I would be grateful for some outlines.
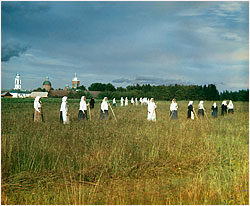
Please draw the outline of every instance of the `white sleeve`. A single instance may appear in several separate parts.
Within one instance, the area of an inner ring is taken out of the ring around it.
[[[35,110],[39,112],[41,111],[39,109],[41,106],[39,102],[38,103],[34,105]]]

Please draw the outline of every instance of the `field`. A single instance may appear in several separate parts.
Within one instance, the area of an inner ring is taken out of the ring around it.
[[[245,205],[249,204],[249,103],[234,102],[235,114],[222,117],[219,109],[219,115],[218,119],[212,119],[210,109],[212,102],[204,102],[207,109],[208,119],[190,121],[186,119],[188,101],[179,102],[178,121],[169,121],[169,102],[158,102],[157,115],[157,122],[146,122],[147,106],[139,106],[117,107],[113,109],[117,116],[118,122],[113,119],[107,121],[99,121],[100,103],[97,103],[92,111],[92,120],[78,123],[77,119],[79,104],[79,100],[69,100],[70,120],[70,125],[60,124],[59,119],[60,99],[47,99],[43,100],[44,123],[33,123],[33,100],[25,99],[2,99],[1,114],[1,203],[6,204],[112,204],[202,204]],[[198,104],[196,100],[194,104],[196,109]]]

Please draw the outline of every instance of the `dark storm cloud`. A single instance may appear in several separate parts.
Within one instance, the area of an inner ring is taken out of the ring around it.
[[[27,46],[22,45],[19,43],[9,43],[4,45],[3,45],[1,49],[1,55],[2,53],[1,60],[2,62],[6,62],[10,60],[13,57],[17,57],[21,54],[25,52],[28,48]]]

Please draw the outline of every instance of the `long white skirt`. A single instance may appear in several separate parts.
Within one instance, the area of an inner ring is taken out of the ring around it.
[[[154,111],[152,112],[148,113],[150,112],[148,112],[147,120],[150,121],[156,121],[156,112]]]
[[[69,124],[69,116],[67,116],[67,112],[62,112],[63,124]]]
[[[194,114],[191,110],[191,119],[194,120]]]

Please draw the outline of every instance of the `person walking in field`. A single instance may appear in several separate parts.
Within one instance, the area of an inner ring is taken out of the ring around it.
[[[222,103],[221,108],[221,115],[224,116],[224,114],[227,114],[227,102],[225,99]]]
[[[194,120],[194,116],[193,105],[192,106],[193,102],[194,101],[189,101],[188,106],[187,118],[190,119]]]
[[[173,119],[177,119],[177,115],[178,103],[177,105],[175,97],[172,101],[171,105],[170,106],[170,117],[173,121]]]
[[[234,112],[234,107],[232,102],[230,99],[228,106],[228,113],[233,114]]]
[[[131,100],[131,104],[134,105],[134,98],[132,96]]]
[[[108,98],[106,97],[105,96],[101,104],[100,116],[100,120],[105,119],[107,120],[109,116],[108,111]]]
[[[135,101],[135,105],[137,106],[138,105],[138,101],[136,96]]]
[[[122,96],[121,98],[120,105],[123,106],[124,102],[124,98]]]
[[[204,110],[205,112],[204,106],[204,102],[202,101],[201,100],[198,106],[198,116],[200,116],[204,117]]]
[[[92,97],[90,101],[90,109],[94,109],[94,107],[95,101],[93,97]]]
[[[62,99],[62,101],[60,111],[60,121],[64,124],[69,124],[69,116],[68,111],[67,98],[65,95]]]
[[[37,96],[34,101],[34,122],[42,122],[45,120],[43,120],[42,105],[40,101],[40,96]]]
[[[83,118],[83,120],[87,120],[87,106],[88,106],[86,102],[86,98],[87,97],[83,96],[81,98],[79,109],[78,117],[78,121],[81,121]]]
[[[128,99],[129,98],[125,97],[125,106],[128,106]]]
[[[215,101],[214,103],[211,109],[212,109],[212,116],[213,118],[217,118],[218,116],[218,109]]]
[[[113,106],[116,107],[116,101],[114,97],[113,100]]]
[[[148,113],[147,120],[150,121],[156,121],[156,109],[157,107],[155,103],[153,98],[151,98],[149,103],[148,106]]]

